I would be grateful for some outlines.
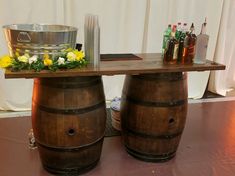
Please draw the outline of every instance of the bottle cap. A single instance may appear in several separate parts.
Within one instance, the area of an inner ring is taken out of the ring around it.
[[[177,25],[173,25],[172,31],[175,32],[177,27]]]
[[[190,31],[193,32],[194,28],[194,24],[193,22],[190,28]]]

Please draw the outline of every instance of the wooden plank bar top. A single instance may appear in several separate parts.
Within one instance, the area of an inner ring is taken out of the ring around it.
[[[134,60],[126,58],[116,59],[109,59],[113,61],[101,61],[100,66],[96,68],[92,66],[88,65],[87,67],[83,68],[72,69],[64,70],[60,70],[53,72],[48,70],[44,70],[39,72],[32,71],[30,70],[26,70],[15,72],[7,69],[5,72],[5,78],[31,78],[54,77],[64,77],[87,76],[91,76],[112,75],[125,74],[134,75],[150,73],[176,72],[202,71],[211,70],[224,70],[226,66],[207,60],[205,64],[165,64],[162,62],[162,58],[160,53],[147,53],[145,54],[134,54],[141,59]]]

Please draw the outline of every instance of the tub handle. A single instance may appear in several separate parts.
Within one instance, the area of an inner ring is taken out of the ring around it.
[[[29,34],[26,32],[19,32],[18,36],[17,37],[17,41],[20,42],[31,42],[31,38]]]

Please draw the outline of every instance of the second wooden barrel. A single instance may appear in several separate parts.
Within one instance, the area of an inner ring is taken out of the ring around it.
[[[43,167],[48,171],[55,174],[68,175],[76,175],[88,171],[96,165],[100,158],[105,128],[106,116],[105,99],[101,77],[92,76],[90,77],[78,77],[56,78],[38,78],[34,80],[34,85],[32,109],[32,121],[33,129],[41,160]]]
[[[142,160],[154,162],[166,161],[174,157],[184,128],[187,112],[187,77],[186,73],[178,72],[180,73],[163,73],[153,74],[133,75],[135,76],[128,75],[126,76],[123,89],[121,107],[121,116],[123,140],[128,153],[137,158]]]

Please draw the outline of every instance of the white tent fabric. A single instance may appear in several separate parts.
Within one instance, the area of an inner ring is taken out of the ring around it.
[[[210,37],[207,54],[207,59],[212,60],[214,55],[219,27],[222,10],[223,0],[176,0],[151,0],[149,24],[148,31],[148,40],[146,48],[147,48],[146,52],[159,52],[162,44],[162,35],[164,30],[169,23],[171,24],[179,21],[186,22],[190,25],[193,21],[196,28],[194,33],[199,34],[201,25],[206,16],[208,21],[207,28],[207,32]],[[202,97],[206,88],[210,71],[204,72],[190,72],[188,75],[188,97],[196,99]]]
[[[199,33],[201,24],[206,16],[208,21],[208,31],[210,38],[208,52],[208,59],[212,59],[214,54],[222,9],[223,0],[155,0],[71,0],[42,0],[38,1],[34,0],[0,0],[0,25],[16,23],[39,23],[62,24],[76,26],[79,28],[77,40],[80,44],[84,42],[83,27],[85,14],[90,13],[98,15],[101,29],[101,53],[122,53],[161,52],[162,38],[162,34],[168,23],[174,24],[179,21],[189,23],[194,22],[197,34]],[[26,110],[31,108],[32,84],[32,80],[18,79],[8,80],[4,79],[3,72],[0,72],[0,109],[9,110]],[[199,73],[189,73],[189,98],[200,98],[203,94],[207,84],[209,72],[203,72]],[[121,93],[124,75],[118,76],[104,76],[104,84],[106,99],[109,100],[116,96],[120,96]],[[0,32],[0,55],[7,53],[7,48],[3,33]]]
[[[0,27],[7,24],[18,23],[63,23],[58,6],[64,3],[63,1],[51,0],[52,1],[43,0],[39,1],[33,0],[34,1],[28,0],[24,0],[20,1],[14,0],[0,0]],[[4,78],[4,74],[1,69],[0,76],[0,109],[4,110],[23,111],[31,109],[31,102],[32,94],[33,80],[31,79],[28,80],[24,79],[14,79],[8,80]],[[0,32],[0,56],[8,53],[7,47],[4,36],[3,32]]]
[[[235,87],[235,33],[234,35],[235,27],[234,19],[235,15],[235,1],[233,0],[225,0],[224,3],[223,8],[223,12],[221,20],[220,29],[217,43],[215,55],[214,57],[216,62],[222,63],[222,64],[226,65],[226,70],[222,71],[212,72],[210,79],[209,86],[209,90],[213,91],[214,92],[225,96],[227,92],[234,89]]]

